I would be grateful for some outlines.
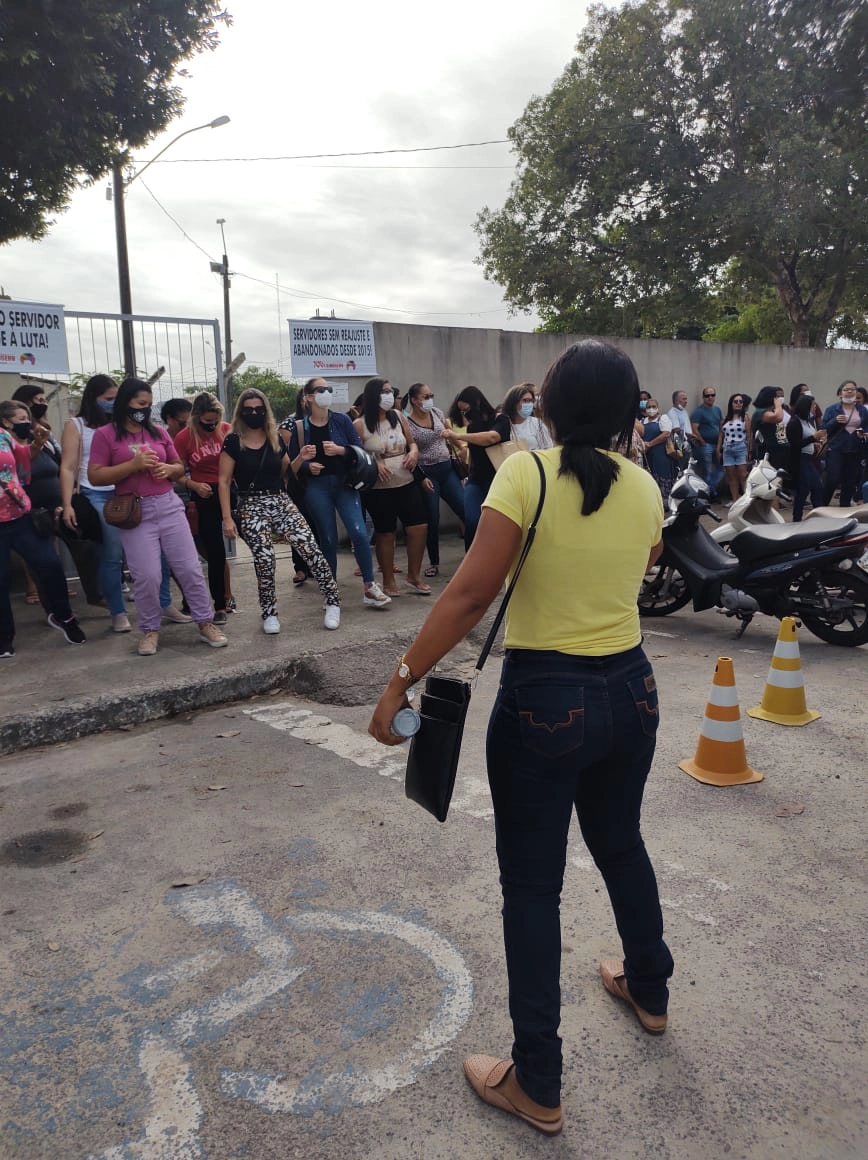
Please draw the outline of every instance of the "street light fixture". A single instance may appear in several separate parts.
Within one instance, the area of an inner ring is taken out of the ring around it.
[[[112,164],[113,184],[112,192],[114,204],[118,273],[121,314],[132,315],[131,288],[124,203],[125,189],[144,173],[147,168],[184,136],[207,128],[217,128],[230,122],[229,116],[222,115],[209,122],[184,131],[175,137],[126,182],[123,173],[123,156],[115,154]],[[136,369],[132,321],[128,318],[122,321],[125,373],[127,377],[135,377]]]

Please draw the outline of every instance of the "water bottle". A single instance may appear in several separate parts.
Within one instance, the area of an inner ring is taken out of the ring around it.
[[[391,729],[393,733],[405,739],[409,739],[417,733],[421,724],[421,719],[419,713],[411,707],[405,707],[398,710],[391,721]]]

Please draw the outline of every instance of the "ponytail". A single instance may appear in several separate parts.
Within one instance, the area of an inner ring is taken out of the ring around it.
[[[574,432],[563,442],[558,476],[570,475],[577,479],[583,491],[581,514],[586,516],[594,513],[600,508],[620,474],[620,467],[617,461],[596,446],[596,442],[609,442],[604,438],[597,440],[600,433],[593,430],[590,424],[587,429]]]

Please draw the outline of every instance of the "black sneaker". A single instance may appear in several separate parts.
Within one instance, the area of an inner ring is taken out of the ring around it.
[[[13,657],[15,655],[15,651],[12,639],[6,638],[2,638],[0,641],[0,659]]]
[[[61,621],[54,616],[54,614],[50,614],[48,618],[48,624],[63,633],[67,642],[71,644],[81,644],[85,643],[87,639],[77,620],[73,617],[66,621]]]

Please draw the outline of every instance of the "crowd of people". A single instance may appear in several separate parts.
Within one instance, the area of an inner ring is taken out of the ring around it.
[[[711,493],[734,503],[745,490],[750,464],[767,457],[772,466],[786,471],[793,498],[793,521],[801,521],[807,501],[813,506],[829,505],[837,492],[842,508],[860,500],[868,477],[868,391],[848,379],[837,388],[837,399],[823,410],[807,383],[795,384],[788,396],[782,387],[763,386],[753,399],[743,390],[728,396],[725,412],[718,403],[715,387],[703,387],[701,403],[689,412],[687,391],[673,391],[671,408],[665,412],[649,392],[642,391],[634,430],[633,457],[653,475],[665,500],[677,475],[692,456]]]
[[[68,548],[88,603],[106,606],[114,633],[131,632],[128,601],[135,598],[140,656],[157,653],[161,622],[196,623],[200,638],[211,647],[225,647],[227,619],[235,609],[225,543],[241,536],[253,556],[263,633],[279,634],[274,537],[284,537],[292,547],[296,586],[313,578],[323,597],[323,628],[334,630],[340,626],[341,598],[337,583],[338,517],[346,530],[362,584],[363,606],[382,610],[401,595],[428,596],[440,569],[440,500],[453,511],[469,552],[497,470],[517,450],[544,451],[554,446],[533,382],[521,382],[494,405],[476,385],[467,386],[441,408],[430,385],[416,381],[402,398],[387,379],[372,377],[347,414],[333,408],[333,387],[323,378],[310,379],[299,392],[295,413],[278,425],[267,397],[256,388],[243,391],[228,422],[221,401],[209,391],[164,402],[156,423],[151,386],[135,378],[119,384],[98,373],[84,387],[77,414],[66,422],[58,442],[46,421],[47,402],[41,385],[24,385],[0,405],[0,658],[13,656],[15,628],[10,595],[11,551],[21,557],[26,583],[25,602],[42,604],[49,624],[74,645],[86,640],[74,613],[55,538]],[[792,476],[793,520],[801,519],[805,506],[829,503],[837,491],[843,507],[860,497],[868,468],[868,393],[847,380],[824,411],[804,382],[794,386],[786,402],[784,389],[766,385],[755,396],[734,392],[722,410],[713,387],[703,387],[701,403],[690,412],[687,391],[674,391],[667,412],[649,392],[641,391],[632,430],[616,448],[650,473],[664,498],[691,455],[713,493],[722,488],[732,503],[743,492],[750,463],[765,456]],[[358,490],[356,448],[368,453],[377,469],[371,486]],[[399,525],[406,545],[406,576],[401,584],[395,546]],[[172,602],[171,577],[183,593],[180,609]]]

